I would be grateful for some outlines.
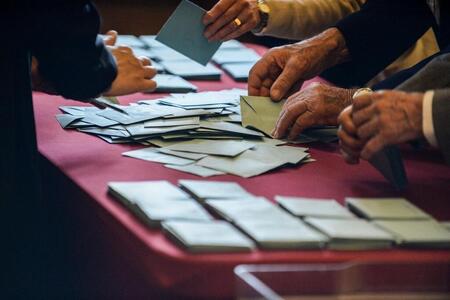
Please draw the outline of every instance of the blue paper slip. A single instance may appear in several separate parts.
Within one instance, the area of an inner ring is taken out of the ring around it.
[[[209,42],[203,35],[205,27],[202,22],[202,18],[206,11],[205,10],[189,1],[183,0],[165,24],[157,35],[156,40],[168,46],[195,61],[203,65],[207,64],[220,46],[221,42]]]

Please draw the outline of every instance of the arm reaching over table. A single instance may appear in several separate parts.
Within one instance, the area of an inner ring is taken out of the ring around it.
[[[310,39],[295,44],[274,48],[267,52],[254,66],[250,72],[248,83],[249,95],[256,96],[269,96],[275,101],[279,101],[293,92],[295,88],[299,88],[304,81],[312,78],[318,75],[325,70],[337,64],[345,62],[349,59],[349,53],[347,49],[345,41],[341,33],[335,28],[331,28]]]
[[[156,83],[152,79],[157,73],[155,69],[151,67],[151,61],[146,57],[136,57],[131,48],[125,46],[115,45],[117,40],[117,32],[112,30],[107,32],[106,36],[103,41],[108,51],[113,55],[117,68],[117,75],[109,88],[103,92],[103,96],[117,96],[140,92],[146,92],[153,91],[156,87]],[[46,79],[40,72],[39,63],[37,59],[33,56],[32,65],[32,73],[31,71],[33,90],[53,94],[58,94],[51,80]]]

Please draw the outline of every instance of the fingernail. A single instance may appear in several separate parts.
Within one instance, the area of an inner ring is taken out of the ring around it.
[[[273,100],[279,100],[280,94],[281,93],[277,90],[275,90],[271,93],[272,95]]]
[[[272,136],[276,138],[277,138],[278,134],[278,132],[274,129],[271,133]]]

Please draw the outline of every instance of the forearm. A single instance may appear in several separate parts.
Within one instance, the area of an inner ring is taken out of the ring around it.
[[[315,49],[316,53],[320,58],[319,63],[321,64],[320,69],[324,70],[339,64],[341,64],[351,59],[350,54],[347,47],[346,42],[344,38],[339,30],[335,28],[330,28],[308,40],[298,43],[299,46],[306,42],[311,50]]]
[[[315,35],[325,30],[346,16],[358,10],[365,0],[274,0],[268,0],[267,3],[271,9],[267,26],[260,34],[295,40],[302,40]]]

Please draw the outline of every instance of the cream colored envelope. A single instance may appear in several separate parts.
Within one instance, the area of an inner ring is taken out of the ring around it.
[[[245,127],[251,127],[259,130],[270,136],[275,126],[285,101],[275,102],[268,97],[241,96],[241,107],[242,125]]]

